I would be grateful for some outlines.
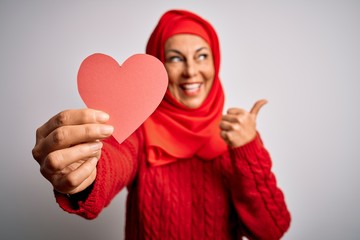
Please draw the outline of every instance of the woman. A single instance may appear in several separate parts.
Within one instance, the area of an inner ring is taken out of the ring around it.
[[[164,64],[169,76],[169,85],[165,97],[155,112],[126,140],[121,145],[111,136],[113,127],[105,124],[109,117],[106,113],[90,109],[70,110],[59,113],[38,129],[36,145],[33,150],[33,156],[40,163],[42,173],[53,185],[57,202],[65,211],[77,214],[89,219],[95,218],[120,190],[127,186],[129,193],[127,201],[126,224],[126,239],[238,239],[244,236],[253,239],[279,239],[289,227],[290,217],[281,191],[276,185],[275,178],[271,171],[271,160],[256,130],[256,117],[265,100],[258,101],[250,112],[236,108],[229,109],[226,114],[222,116],[224,96],[219,77],[220,53],[217,35],[211,25],[207,21],[188,11],[171,10],[163,15],[148,41],[146,52],[160,59]]]

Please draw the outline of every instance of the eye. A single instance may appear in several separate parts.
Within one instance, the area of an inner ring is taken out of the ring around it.
[[[206,58],[207,60],[208,54],[205,53],[203,54],[198,55],[197,59],[201,61],[205,60]]]
[[[171,56],[167,58],[167,62],[180,62],[184,60],[179,56]]]

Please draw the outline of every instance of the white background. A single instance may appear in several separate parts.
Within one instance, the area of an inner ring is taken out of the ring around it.
[[[167,9],[178,8],[194,11],[210,21],[219,33],[222,50],[221,78],[227,95],[226,107],[238,106],[249,109],[257,99],[266,98],[269,102],[261,111],[258,120],[258,128],[273,159],[273,168],[280,186],[284,192],[292,217],[291,228],[283,239],[358,239],[360,235],[359,152],[360,54],[360,2],[347,0],[228,1],[211,0],[133,1],[22,1],[0,0],[0,80],[1,114],[0,231],[0,239],[88,239],[123,239],[125,190],[112,203],[96,220],[90,221],[63,212],[55,202],[50,184],[40,175],[38,165],[31,155],[31,150],[35,142],[35,130],[54,114],[67,108],[81,108],[85,106],[78,95],[76,81],[78,67],[85,57],[95,52],[111,55],[121,63],[130,55],[144,52],[146,42],[158,19]]]

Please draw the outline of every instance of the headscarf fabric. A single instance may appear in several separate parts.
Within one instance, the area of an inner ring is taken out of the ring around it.
[[[218,76],[220,63],[220,49],[217,35],[213,27],[205,20],[199,16],[191,12],[182,10],[170,10],[163,15],[149,38],[146,49],[146,53],[152,55],[165,62],[165,42],[172,36],[179,34],[193,34],[202,37],[209,45],[213,55],[215,72],[215,76],[212,87],[207,97],[199,108],[191,108],[187,107],[175,99],[168,90],[159,106],[154,112],[144,123],[145,135],[145,139],[148,163],[152,166],[159,166],[180,160],[195,157],[205,160],[211,160],[220,155],[227,149],[225,142],[221,138],[219,124],[221,119],[224,102],[224,95],[222,86]]]

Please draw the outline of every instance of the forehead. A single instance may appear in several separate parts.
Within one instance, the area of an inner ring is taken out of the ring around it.
[[[194,51],[198,49],[203,47],[210,48],[208,43],[201,37],[193,34],[176,34],[168,39],[165,44],[165,51],[167,50],[174,49],[182,51],[189,51],[193,50]]]

